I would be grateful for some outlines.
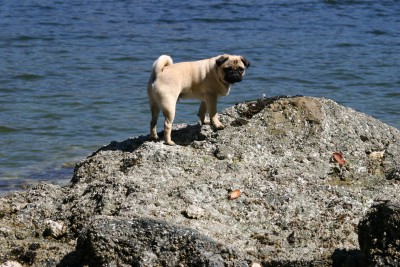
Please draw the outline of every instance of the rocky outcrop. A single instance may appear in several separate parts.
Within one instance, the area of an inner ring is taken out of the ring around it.
[[[84,264],[92,266],[253,266],[364,266],[365,262],[358,243],[358,224],[376,200],[399,200],[400,131],[366,115],[341,106],[330,100],[310,97],[277,97],[238,104],[223,111],[220,118],[227,128],[215,132],[209,126],[191,125],[176,125],[171,138],[179,145],[167,146],[160,142],[150,142],[148,136],[135,137],[121,142],[112,142],[78,163],[70,185],[64,187],[42,184],[25,192],[15,193],[0,199],[0,258],[34,266],[77,266]]]

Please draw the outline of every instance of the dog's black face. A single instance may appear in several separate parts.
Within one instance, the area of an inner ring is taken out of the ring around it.
[[[226,83],[233,84],[242,81],[243,78],[245,73],[245,68],[247,68],[250,66],[250,62],[245,59],[244,57],[240,56],[232,56],[224,55],[220,57],[216,60],[216,62],[217,66],[222,70],[219,75]]]
[[[240,67],[233,68],[235,67],[227,67],[223,69],[224,75],[224,79],[227,83],[232,84],[242,81],[244,72],[244,68]]]

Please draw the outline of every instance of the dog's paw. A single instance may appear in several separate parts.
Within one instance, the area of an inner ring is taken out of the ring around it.
[[[214,124],[212,125],[215,130],[222,130],[226,127],[221,123],[217,124]]]
[[[175,142],[171,141],[165,141],[165,144],[170,146],[174,146],[177,144]]]
[[[159,135],[154,135],[156,136],[152,136],[151,135],[150,140],[156,142],[160,140],[161,139],[157,136]]]

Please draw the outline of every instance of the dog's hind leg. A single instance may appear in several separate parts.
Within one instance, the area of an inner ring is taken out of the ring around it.
[[[160,108],[156,102],[151,94],[149,94],[149,101],[151,113],[150,130],[150,138],[153,140],[157,140],[159,139],[156,128],[157,124],[158,117],[160,112]]]
[[[175,145],[171,138],[172,124],[175,116],[176,100],[175,101],[171,98],[167,99],[163,99],[161,104],[162,108],[162,111],[165,117],[164,130],[164,134],[165,144],[170,145]]]
[[[157,124],[157,122],[160,111],[159,107],[156,105],[151,108],[151,110],[152,118],[150,124],[150,136],[152,140],[157,140],[159,139],[156,128]]]

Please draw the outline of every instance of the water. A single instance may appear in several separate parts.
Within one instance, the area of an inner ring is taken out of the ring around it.
[[[134,136],[148,134],[149,115],[146,90],[146,85],[153,61],[161,54],[170,54],[175,62],[202,59],[224,53],[242,54],[252,63],[243,82],[234,86],[230,95],[219,100],[219,110],[238,102],[276,95],[306,95],[330,98],[341,104],[368,114],[400,129],[400,1],[321,0],[221,1],[94,1],[70,0],[0,1],[0,194],[25,187],[41,180],[63,184],[71,178],[74,162],[85,157],[102,145],[114,140],[121,141]],[[179,102],[175,122],[196,123],[197,103],[193,101]]]

